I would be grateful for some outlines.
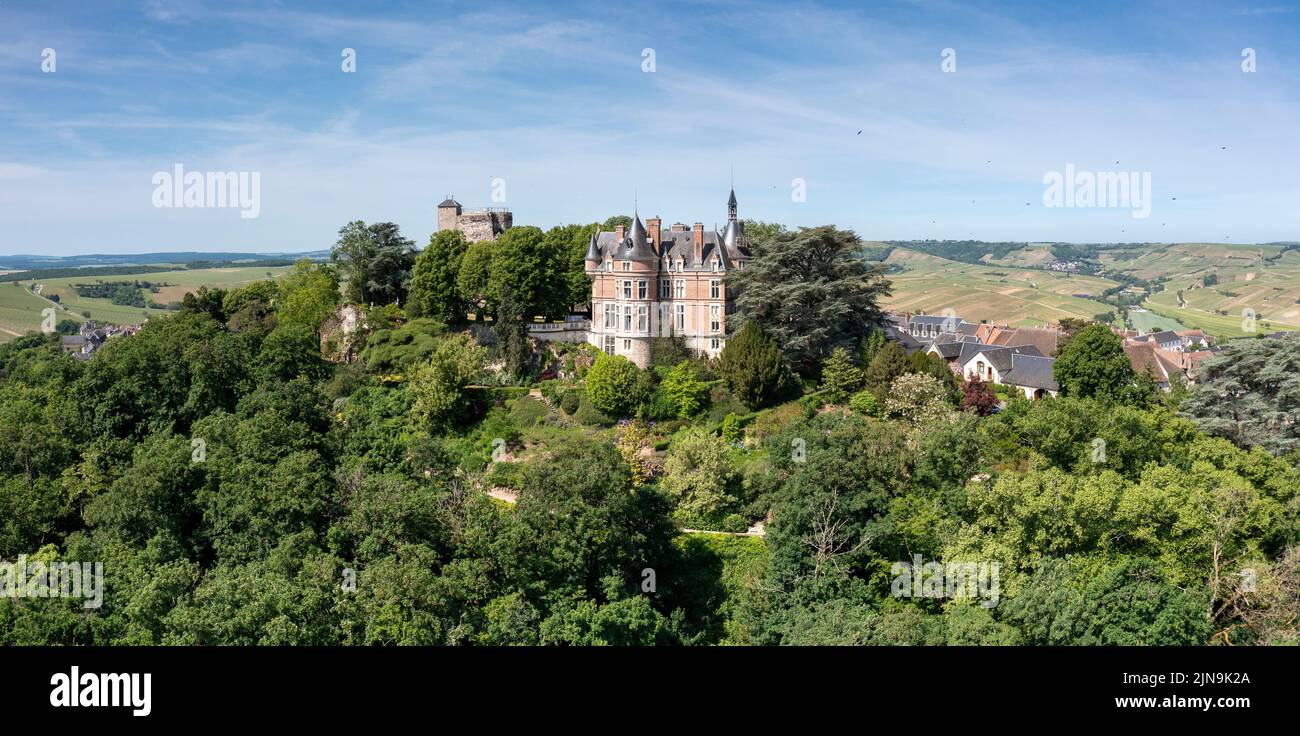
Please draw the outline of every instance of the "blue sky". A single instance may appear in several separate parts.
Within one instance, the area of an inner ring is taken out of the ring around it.
[[[636,196],[642,215],[709,226],[724,219],[729,172],[733,166],[742,216],[797,225],[836,223],[871,239],[1257,242],[1300,238],[1300,5],[1284,2],[899,2],[409,3],[196,1],[121,3],[0,1],[0,254],[190,250],[299,251],[329,247],[346,220],[394,221],[422,245],[436,226],[435,205],[449,192],[466,206],[491,205],[492,179],[500,177],[517,225],[589,222],[630,211]],[[1043,176],[1071,164],[1080,170],[1151,172],[1153,208],[1149,219],[1133,219],[1125,208],[1045,208]],[[155,209],[152,176],[178,165],[189,171],[259,171],[260,216],[246,220],[234,209]],[[356,49],[356,73],[340,71],[342,49]],[[1257,72],[1242,72],[1242,48],[1256,49]],[[956,51],[956,72],[941,71],[944,48]],[[56,51],[56,72],[40,70],[45,48]],[[795,178],[806,181],[806,202],[791,201]],[[655,71],[642,71],[645,48],[654,49]]]

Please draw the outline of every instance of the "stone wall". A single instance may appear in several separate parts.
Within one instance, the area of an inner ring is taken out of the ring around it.
[[[498,236],[512,225],[512,215],[509,211],[501,210],[491,210],[487,211],[466,211],[457,218],[457,229],[461,231],[469,242],[474,242],[484,240],[495,240]]]

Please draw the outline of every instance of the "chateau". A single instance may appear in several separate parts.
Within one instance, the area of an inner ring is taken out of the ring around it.
[[[689,227],[678,222],[663,230],[660,218],[649,218],[644,225],[636,213],[630,227],[618,226],[614,232],[594,231],[585,256],[586,273],[592,281],[592,319],[589,341],[611,355],[623,355],[644,369],[650,363],[650,340],[657,337],[683,337],[689,350],[716,358],[725,344],[726,318],[733,310],[733,305],[722,278],[733,269],[743,269],[750,256],[737,214],[737,201],[733,189],[728,200],[728,216],[725,232],[705,232],[702,222]]]
[[[462,205],[449,195],[437,208],[438,230],[459,230],[470,243],[485,240],[495,240],[499,235],[512,226],[512,214],[508,208],[485,208],[464,210]]]

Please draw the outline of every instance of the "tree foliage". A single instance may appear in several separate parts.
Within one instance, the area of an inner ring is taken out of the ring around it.
[[[890,293],[881,269],[860,257],[861,239],[851,231],[840,231],[830,225],[790,232],[775,232],[768,238],[755,243],[755,255],[747,267],[727,274],[727,287],[735,297],[741,324],[755,322],[777,341],[789,362],[803,374],[810,376],[835,347],[855,349],[871,327],[884,321],[877,301]]]
[[[796,379],[791,375],[776,341],[764,334],[756,323],[751,322],[746,324],[737,334],[728,340],[720,356],[719,370],[733,396],[750,408],[754,409],[786,396],[795,390]]]

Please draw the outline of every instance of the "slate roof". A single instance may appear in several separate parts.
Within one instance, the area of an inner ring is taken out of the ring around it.
[[[922,343],[906,332],[892,325],[886,325],[884,329],[887,339],[897,342],[903,347],[906,353],[910,355],[923,347]]]
[[[1032,345],[1020,346],[1000,346],[966,343],[962,347],[962,351],[958,358],[959,364],[964,366],[977,355],[983,354],[986,360],[1002,374],[1011,369],[1013,356],[1020,355],[1039,357],[1044,357],[1040,351]]]
[[[946,360],[950,360],[956,358],[960,355],[962,348],[965,343],[956,342],[934,344],[935,351],[938,355]]]
[[[1053,376],[1054,370],[1054,359],[1049,357],[1020,354],[1012,354],[1011,359],[1011,368],[1001,373],[1001,379],[1004,384],[1054,391],[1059,389],[1058,385]]]

